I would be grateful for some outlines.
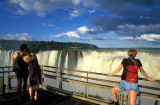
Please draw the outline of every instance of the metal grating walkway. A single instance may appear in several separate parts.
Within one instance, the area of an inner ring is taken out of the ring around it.
[[[39,93],[38,101],[36,102],[31,103],[29,99],[30,99],[29,96],[29,94],[27,93],[23,96],[21,105],[98,105],[96,104],[85,101],[70,97],[61,95],[59,94],[54,93],[50,91],[45,90],[41,90]],[[0,96],[0,105],[18,105],[17,97],[17,93],[15,92],[10,92],[12,93],[8,93],[2,94]]]

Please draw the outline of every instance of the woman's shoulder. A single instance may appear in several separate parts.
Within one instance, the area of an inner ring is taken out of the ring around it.
[[[127,58],[123,58],[123,61],[127,61],[129,59]]]
[[[127,58],[124,58],[121,63],[123,64],[127,64],[125,63],[129,61],[128,60]]]
[[[140,61],[140,59],[135,59],[136,61]]]
[[[17,51],[15,52],[14,52],[13,56],[14,58],[18,56],[18,55],[21,53]]]

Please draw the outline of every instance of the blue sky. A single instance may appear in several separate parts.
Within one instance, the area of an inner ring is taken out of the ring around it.
[[[70,42],[78,42],[95,44],[99,47],[104,48],[113,48],[136,47],[156,47],[160,48],[160,0],[0,0],[0,39],[15,40],[30,40],[47,41]]]

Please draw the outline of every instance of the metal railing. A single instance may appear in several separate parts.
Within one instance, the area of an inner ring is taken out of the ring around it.
[[[119,82],[121,76],[117,75],[108,78],[115,78],[115,81],[107,79],[106,80],[107,75],[108,74],[85,71],[68,69],[61,68],[49,66],[45,66],[43,65],[41,66],[42,72],[42,80],[41,87],[42,89],[46,89],[71,96],[77,98],[99,104],[108,104],[113,101],[111,93],[111,88],[117,84],[121,83]],[[0,67],[0,75],[1,73],[0,80],[1,83],[0,88],[0,92],[4,93],[5,92],[5,88],[7,85],[7,91],[13,91],[17,88],[12,86],[11,85],[11,80],[15,78],[15,76],[11,75],[12,71],[12,66],[7,66],[9,67]],[[149,86],[143,84],[142,86],[140,83],[139,87],[142,89],[146,89],[151,91],[149,92],[140,92],[142,93],[138,94],[138,97],[143,98],[149,99],[153,100],[157,102],[160,101],[160,95],[159,97],[160,89],[159,87],[153,87]],[[123,104],[125,101],[127,105],[129,105],[129,95],[126,95],[122,92],[117,94],[118,96],[118,100],[120,104],[120,105],[124,105]],[[91,94],[95,92],[97,94],[99,93],[107,95],[103,97],[99,96],[101,95],[93,95]],[[142,83],[146,81],[147,82],[148,80],[143,78],[139,78],[140,81],[142,81]],[[5,74],[9,74],[7,75],[6,75],[8,79],[6,80],[7,82],[8,83],[4,82],[5,78]],[[160,81],[156,81],[156,82],[158,85],[157,86],[160,84]],[[151,92],[156,91],[157,94]],[[97,90],[94,89],[99,89]]]

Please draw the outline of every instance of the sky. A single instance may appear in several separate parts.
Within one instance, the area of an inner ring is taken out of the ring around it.
[[[19,40],[42,41],[70,42],[90,43],[94,44],[101,48],[118,48],[141,47],[153,47],[160,48],[160,0],[0,0],[0,39],[13,40]]]

